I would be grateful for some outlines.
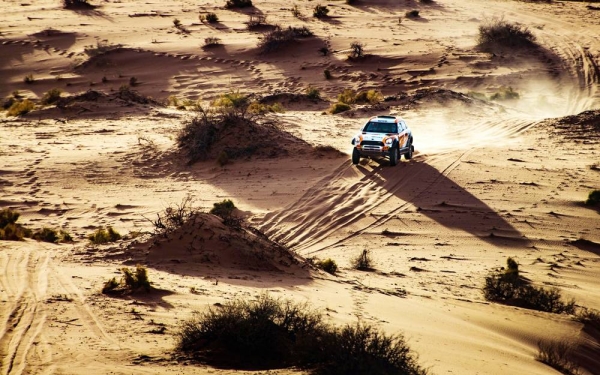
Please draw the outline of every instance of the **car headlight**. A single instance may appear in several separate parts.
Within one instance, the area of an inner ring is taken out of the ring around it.
[[[355,137],[354,141],[354,145],[358,145],[360,144],[362,140],[362,136],[359,136]]]
[[[385,144],[388,146],[391,146],[393,144],[393,140],[392,138],[388,138],[385,140]]]

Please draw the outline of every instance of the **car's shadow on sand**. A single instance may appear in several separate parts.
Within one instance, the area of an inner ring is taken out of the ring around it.
[[[459,165],[459,160],[451,163],[442,171],[429,164],[425,157],[417,157],[411,161],[399,163],[397,167],[391,167],[386,160],[369,161],[369,165],[378,164],[371,169],[359,164],[355,167],[365,176],[369,178],[390,193],[413,206],[415,215],[424,215],[447,228],[461,230],[492,244],[505,247],[526,247],[529,241],[510,223],[491,207],[451,179],[448,175]],[[412,210],[404,205],[397,210]],[[391,214],[396,210],[392,209]]]

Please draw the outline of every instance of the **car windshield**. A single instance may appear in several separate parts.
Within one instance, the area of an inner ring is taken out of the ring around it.
[[[366,126],[364,127],[363,131],[367,132],[384,133],[397,133],[397,124],[393,123],[368,122]]]

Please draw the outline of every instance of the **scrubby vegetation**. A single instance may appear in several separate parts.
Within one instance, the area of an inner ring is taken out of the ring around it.
[[[320,99],[321,97],[321,95],[319,89],[313,86],[308,86],[306,89],[306,95],[309,99],[316,100]]]
[[[17,241],[22,241],[26,237],[30,237],[32,234],[31,230],[24,227],[17,223],[18,218],[21,217],[19,213],[13,210],[7,208],[0,210],[0,240]]]
[[[45,105],[52,104],[59,100],[61,96],[63,90],[56,88],[48,90],[46,93],[45,92],[41,99],[41,103]]]
[[[419,10],[414,9],[409,11],[408,10],[405,14],[405,17],[408,18],[416,18],[420,17],[420,13]]]
[[[165,235],[174,231],[190,221],[199,213],[199,210],[193,206],[194,199],[189,195],[188,195],[182,199],[181,203],[177,204],[171,204],[162,212],[157,213],[157,218],[154,220],[148,220],[153,224],[154,228],[155,234],[160,235]]]
[[[250,30],[263,27],[268,26],[267,20],[267,16],[265,15],[250,15],[247,24],[247,28]]]
[[[28,113],[34,109],[35,108],[35,104],[31,101],[28,99],[23,99],[25,100],[18,101],[18,100],[13,102],[13,103],[8,109],[7,115],[10,116],[20,116]]]
[[[221,45],[221,39],[217,37],[208,37],[204,39],[204,46],[207,47],[213,47]]]
[[[80,9],[82,8],[87,9],[91,9],[96,7],[94,6],[87,1],[89,0],[63,0],[63,7],[66,9]]]
[[[102,291],[103,294],[122,294],[139,292],[141,291],[148,292],[152,289],[150,281],[147,273],[147,269],[141,265],[137,265],[135,269],[131,269],[127,267],[120,268],[122,275],[119,281],[114,277],[107,281],[104,285]]]
[[[234,202],[228,199],[213,204],[213,208],[211,209],[209,213],[220,217],[226,225],[234,227],[240,227],[242,219],[234,215],[235,210],[236,208]]]
[[[356,41],[351,43],[350,50],[350,54],[347,56],[351,59],[356,59],[364,57],[364,44],[360,42]]]
[[[298,27],[281,28],[280,26],[276,26],[271,30],[263,35],[260,40],[258,46],[262,53],[267,53],[272,52],[289,45],[298,39],[312,36],[313,34],[306,26]]]
[[[600,206],[600,190],[594,190],[590,192],[586,201],[585,202],[586,205],[591,206]]]
[[[499,91],[495,93],[490,96],[490,100],[512,100],[519,99],[520,97],[519,93],[515,91],[512,87],[508,87],[502,86],[499,90]]]
[[[353,104],[358,103],[365,104],[363,103],[375,104],[381,102],[383,99],[383,95],[378,91],[372,89],[365,91],[357,92],[351,89],[345,89],[339,94],[337,98],[338,102],[348,104]]]
[[[70,234],[63,230],[58,231],[50,228],[45,227],[41,229],[34,232],[31,237],[36,240],[46,242],[53,243],[72,242],[73,240]]]
[[[217,23],[219,20],[218,16],[214,13],[210,12],[204,16],[204,20],[208,23]]]
[[[101,227],[99,228],[93,233],[88,236],[89,241],[93,244],[104,244],[117,241],[121,239],[121,235],[115,230],[110,226],[105,227],[107,228]]]
[[[338,103],[331,104],[333,105],[329,108],[329,112],[332,114],[336,114],[347,111],[351,109],[351,106],[345,103],[338,102]]]
[[[337,272],[338,268],[337,263],[333,260],[330,258],[326,258],[328,259],[320,260],[313,260],[315,266],[324,271],[333,275]]]
[[[297,5],[296,4],[292,7],[291,11],[293,16],[297,18],[302,18],[302,14]]]
[[[320,5],[316,5],[313,10],[313,16],[317,18],[323,18],[327,17],[329,13],[329,8],[328,10],[327,6]]]
[[[501,18],[493,18],[479,26],[479,34],[478,41],[479,47],[485,50],[490,50],[497,46],[506,47],[523,47],[533,45],[536,39],[532,32],[524,25],[514,23],[510,23]]]
[[[542,340],[538,342],[538,353],[535,358],[537,360],[550,366],[565,375],[575,375],[580,374],[579,370],[579,366],[575,357],[575,353],[576,345],[568,340],[548,341]]]
[[[183,323],[177,335],[177,350],[205,363],[218,366],[238,368],[266,369],[296,366],[317,375],[377,374],[425,374],[401,336],[389,336],[372,326],[359,324],[336,328],[326,323],[322,314],[306,304],[297,304],[287,300],[276,299],[263,294],[255,301],[235,300],[203,312],[196,312],[193,318]]]
[[[545,312],[572,314],[575,312],[575,303],[573,300],[564,302],[558,288],[547,289],[533,286],[525,279],[520,276],[519,272],[518,265],[512,258],[508,258],[507,263],[507,268],[504,270],[493,272],[485,278],[485,284],[483,288],[484,296],[487,300]]]
[[[23,82],[27,84],[31,84],[35,82],[35,79],[33,75],[31,74],[24,76]]]
[[[227,0],[226,3],[226,8],[241,8],[254,6],[253,5],[251,0]]]
[[[374,264],[372,258],[371,258],[369,250],[365,249],[357,257],[352,260],[352,268],[359,270],[365,271],[369,271],[374,269]]]

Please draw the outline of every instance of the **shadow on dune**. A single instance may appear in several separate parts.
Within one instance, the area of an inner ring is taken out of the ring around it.
[[[389,167],[387,160],[374,167],[353,166],[347,161],[308,190],[301,198],[284,209],[265,216],[261,229],[274,240],[299,248],[305,248],[317,245],[321,249],[336,245],[363,233],[383,231],[386,222],[396,218],[398,214],[414,212],[414,216],[424,215],[446,227],[463,231],[498,247],[526,247],[529,241],[516,229],[490,207],[447,176],[459,163],[459,158],[447,164],[442,171],[427,163],[425,159],[418,157],[412,161],[401,163],[395,167]],[[374,221],[362,228],[340,238],[339,233],[343,233],[347,227],[368,216],[375,210],[379,211]],[[390,204],[390,196],[395,196],[406,203]],[[370,161],[369,166],[378,162]]]
[[[407,163],[402,163],[400,168],[391,168],[384,160],[371,171],[359,165],[358,170],[373,180],[391,194],[415,206],[418,214],[424,215],[448,228],[462,230],[496,246],[515,247],[525,247],[529,241],[516,229],[489,206],[447,176],[457,164],[453,163],[441,171],[429,164],[423,158],[417,158]]]

